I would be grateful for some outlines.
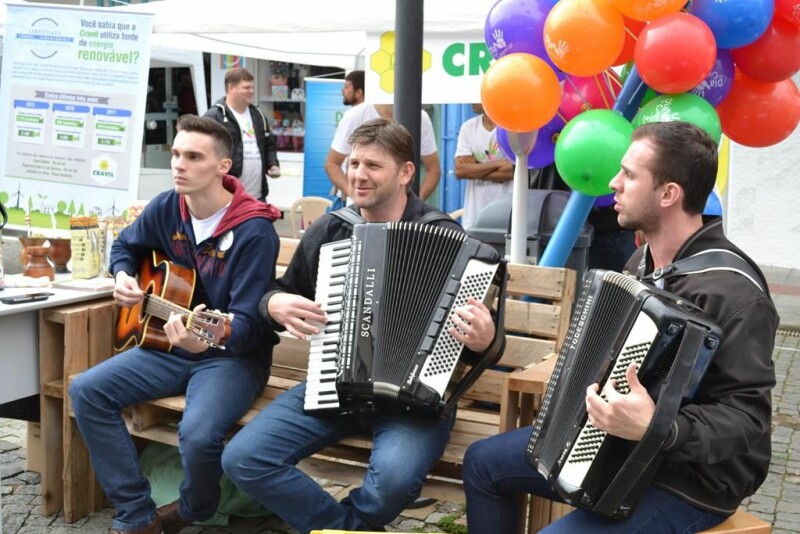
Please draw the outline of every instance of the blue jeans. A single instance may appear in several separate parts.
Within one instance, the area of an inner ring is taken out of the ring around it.
[[[528,493],[554,500],[560,500],[550,488],[544,477],[532,468],[525,459],[525,452],[531,433],[530,426],[479,441],[470,446],[465,456],[464,483],[467,502],[467,522],[471,534],[512,534],[517,532],[516,496],[520,493]],[[618,534],[627,533],[692,533],[713,527],[725,520],[727,516],[715,514],[694,507],[685,501],[652,485],[642,497],[630,518],[624,521],[615,520],[584,510],[574,510],[541,531],[550,534],[568,534],[582,532]]]
[[[133,348],[109,359],[81,374],[69,388],[78,427],[88,447],[97,478],[116,509],[113,529],[139,530],[151,522],[155,514],[155,505],[151,498],[148,480],[141,474],[137,451],[120,413],[123,408],[143,401],[186,393],[186,408],[178,429],[179,446],[184,472],[180,493],[180,514],[184,519],[201,520],[210,518],[215,512],[220,497],[221,457],[226,433],[251,405],[263,388],[266,378],[256,363],[240,358],[218,358],[191,360],[174,355],[137,348]]]
[[[300,532],[305,533],[315,529],[366,530],[385,525],[397,517],[404,507],[418,496],[426,476],[443,451],[448,441],[454,418],[432,420],[406,414],[306,415],[303,410],[305,383],[301,383],[276,399],[233,438],[224,451],[222,461],[224,471],[231,481]],[[299,461],[349,436],[361,433],[371,434],[373,446],[367,471],[361,487],[351,492],[340,504],[313,480],[295,466]]]

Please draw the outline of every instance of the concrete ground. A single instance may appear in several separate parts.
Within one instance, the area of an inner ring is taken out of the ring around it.
[[[773,456],[769,476],[758,492],[743,504],[748,511],[772,523],[775,534],[800,533],[800,293],[800,269],[781,269],[766,267],[764,271],[781,318],[781,329],[777,335],[773,355],[778,383],[773,392]],[[66,524],[61,514],[42,516],[40,512],[41,490],[39,473],[25,471],[26,447],[26,422],[0,418],[0,476],[2,480],[2,534],[73,534],[77,532],[91,534],[108,532],[114,510],[109,507],[96,514],[71,524]],[[386,529],[395,532],[466,532],[463,504],[441,502],[420,509],[407,511]],[[194,527],[184,530],[188,534],[286,534],[296,532],[274,517],[253,519],[233,518],[228,527]],[[16,239],[7,239],[4,245],[6,273],[20,272]],[[324,487],[335,496],[345,496],[350,488],[336,481],[322,480]],[[288,235],[288,225],[283,221],[278,221],[280,235]]]

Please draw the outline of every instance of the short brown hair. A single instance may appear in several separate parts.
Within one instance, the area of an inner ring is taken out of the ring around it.
[[[718,163],[717,144],[706,131],[691,123],[679,121],[650,123],[637,127],[631,139],[650,141],[656,157],[648,167],[657,185],[661,185],[668,182],[676,182],[684,191],[683,211],[692,214],[702,214],[708,198],[716,182]]]
[[[191,114],[187,114],[180,117],[177,124],[177,131],[194,132],[201,133],[210,136],[213,140],[214,144],[215,154],[221,159],[231,159],[233,148],[233,142],[230,134],[222,124],[212,119]]]
[[[243,81],[253,81],[254,77],[246,68],[238,67],[227,71],[224,78],[224,84],[226,92],[227,92],[229,88],[238,84]]]
[[[364,123],[354,130],[348,141],[351,146],[378,145],[393,157],[399,167],[407,162],[414,162],[414,142],[412,137],[405,127],[395,121],[379,118]]]

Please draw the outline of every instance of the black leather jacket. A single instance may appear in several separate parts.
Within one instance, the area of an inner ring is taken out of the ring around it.
[[[767,476],[771,457],[771,389],[776,385],[772,353],[779,318],[769,295],[742,275],[728,271],[712,271],[665,279],[665,289],[695,303],[715,319],[723,331],[723,340],[693,401],[681,409],[663,449],[664,459],[652,483],[700,508],[719,514],[732,514],[743,500],[757,490]],[[706,224],[685,243],[673,261],[713,248],[731,250],[749,262],[761,276],[763,287],[768,287],[757,265],[724,236],[721,218]],[[652,258],[643,258],[643,246],[628,260],[626,271],[640,275],[653,272]]]

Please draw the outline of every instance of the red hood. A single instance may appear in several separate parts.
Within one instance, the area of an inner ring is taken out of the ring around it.
[[[271,204],[262,202],[248,194],[238,179],[230,175],[224,175],[223,180],[223,187],[234,195],[227,212],[215,231],[212,237],[217,236],[246,220],[258,217],[262,217],[274,221],[281,217],[281,211]],[[184,196],[182,194],[179,201],[182,220],[186,221],[190,219],[190,213]]]

